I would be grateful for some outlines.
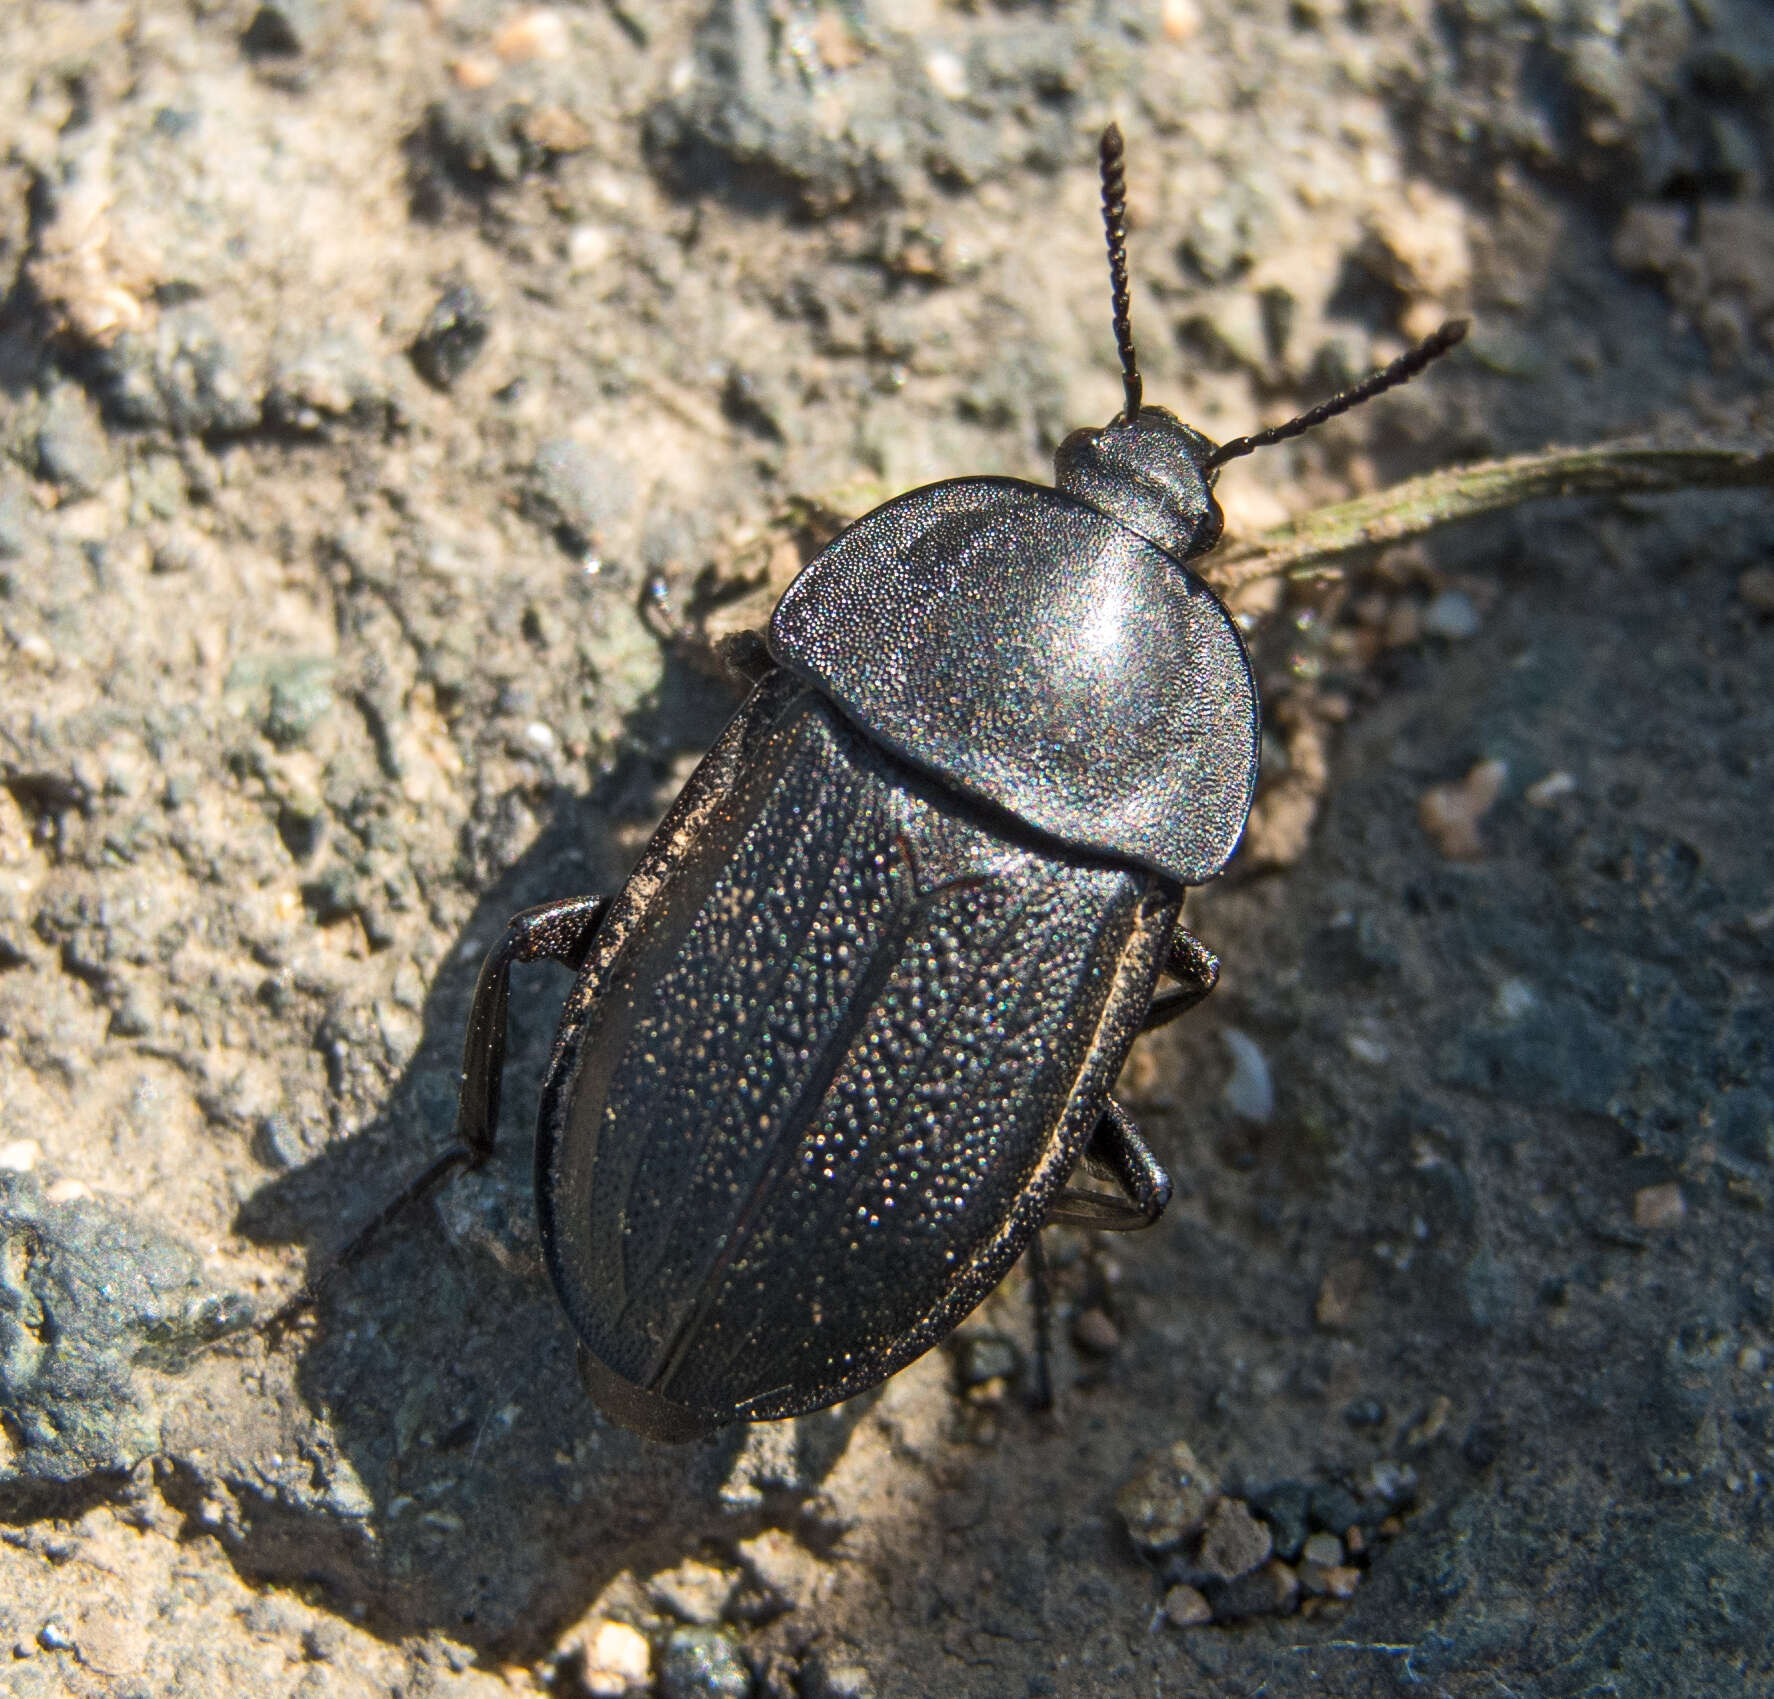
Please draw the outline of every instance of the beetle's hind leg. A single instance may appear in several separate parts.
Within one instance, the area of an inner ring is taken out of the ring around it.
[[[1052,1409],[1054,1402],[1051,1361],[1052,1351],[1051,1317],[1052,1305],[1050,1277],[1039,1229],[1031,1238],[1027,1250],[1028,1266],[1027,1271],[1033,1316],[1034,1350],[1034,1378],[1029,1401],[1036,1410],[1045,1411]]]
[[[1134,1231],[1155,1225],[1169,1201],[1173,1185],[1126,1111],[1110,1099],[1099,1119],[1083,1158],[1093,1171],[1114,1182],[1122,1196],[1067,1188],[1060,1192],[1043,1225],[1069,1225],[1104,1230]],[[1051,1297],[1045,1256],[1038,1230],[1028,1245],[1030,1287],[1034,1313],[1035,1375],[1032,1401],[1037,1409],[1049,1409],[1053,1402],[1051,1368]]]
[[[456,1172],[481,1166],[494,1150],[505,1052],[510,969],[515,963],[555,959],[576,970],[583,964],[611,899],[601,896],[566,899],[527,910],[512,919],[502,939],[485,958],[475,987],[465,1042],[454,1142],[357,1231],[352,1238],[270,1318],[269,1326],[280,1327],[314,1304],[339,1271],[364,1255],[392,1223],[426,1198]]]
[[[1085,1161],[1092,1171],[1114,1182],[1120,1195],[1066,1188],[1060,1192],[1047,1217],[1046,1225],[1069,1225],[1111,1231],[1136,1231],[1155,1225],[1170,1200],[1173,1184],[1125,1110],[1111,1099],[1105,1106],[1085,1152]]]
[[[1220,971],[1219,957],[1192,934],[1179,926],[1174,933],[1162,965],[1164,974],[1180,982],[1177,987],[1155,996],[1141,1024],[1140,1031],[1148,1031],[1167,1024],[1198,1004],[1214,990]]]
[[[1068,1225],[1108,1231],[1137,1231],[1150,1227],[1160,1218],[1172,1194],[1172,1183],[1129,1115],[1111,1099],[1106,1103],[1082,1158],[1091,1172],[1113,1182],[1119,1195],[1067,1187],[1060,1191],[1043,1225]],[[1154,997],[1139,1030],[1148,1031],[1172,1021],[1203,1000],[1216,987],[1220,969],[1218,957],[1193,934],[1178,927],[1163,959],[1162,971],[1180,984]],[[1029,1243],[1029,1273],[1034,1314],[1036,1357],[1033,1402],[1041,1410],[1052,1406],[1050,1297],[1045,1257],[1038,1230]]]
[[[514,964],[553,959],[576,971],[583,965],[611,899],[606,896],[566,899],[527,910],[512,919],[502,940],[486,955],[476,984],[465,1041],[455,1132],[459,1143],[459,1164],[478,1167],[494,1151],[506,1041],[510,969]]]

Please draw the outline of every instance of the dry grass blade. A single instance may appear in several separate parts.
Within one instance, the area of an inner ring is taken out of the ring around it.
[[[1535,500],[1586,495],[1671,493],[1706,488],[1774,486],[1774,446],[1766,442],[1673,444],[1639,440],[1551,450],[1433,472],[1372,494],[1316,510],[1249,541],[1228,543],[1205,563],[1205,575],[1223,595],[1278,576],[1296,581],[1337,576],[1351,556],[1416,538],[1440,527]]]

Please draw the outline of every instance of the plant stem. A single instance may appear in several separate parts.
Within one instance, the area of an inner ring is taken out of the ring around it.
[[[1443,526],[1534,500],[1586,495],[1667,493],[1704,488],[1774,486],[1774,448],[1764,444],[1664,444],[1627,440],[1578,448],[1563,448],[1437,471],[1362,497],[1321,508],[1248,541],[1228,545],[1208,562],[1206,576],[1222,595],[1277,575],[1298,581],[1338,576],[1351,556],[1418,537]]]

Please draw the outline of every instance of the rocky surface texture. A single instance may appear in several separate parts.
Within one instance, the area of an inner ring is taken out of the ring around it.
[[[578,1391],[569,1331],[537,1269],[526,1143],[562,976],[520,972],[502,1154],[341,1277],[315,1317],[279,1334],[254,1325],[445,1139],[474,963],[518,907],[614,883],[736,699],[676,622],[892,490],[963,471],[1043,476],[1059,435],[1118,406],[1091,155],[1108,116],[1130,137],[1135,305],[1149,395],[1221,438],[1286,415],[1459,310],[1477,320],[1468,348],[1414,388],[1223,478],[1235,534],[1433,464],[1658,426],[1743,430],[1774,368],[1774,29],[1762,0],[1239,0],[584,0],[538,11],[488,0],[40,0],[0,12],[0,1692],[51,1694],[1103,1695],[1755,1695],[1774,1685],[1774,1060],[1769,507],[1752,495],[1538,508],[1383,558],[1315,600],[1248,599],[1274,749],[1267,784],[1312,791],[1290,851],[1247,857],[1190,908],[1227,970],[1209,1006],[1137,1048],[1121,1088],[1179,1185],[1162,1226],[1124,1243],[1050,1233],[1062,1325],[1058,1411],[1026,1409],[1029,1330],[1020,1273],[944,1349],[846,1409],[672,1451],[607,1427]]]

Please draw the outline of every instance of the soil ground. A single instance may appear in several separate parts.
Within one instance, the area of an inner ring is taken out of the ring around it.
[[[1762,495],[1540,505],[1361,563],[1340,587],[1243,603],[1267,707],[1265,794],[1247,848],[1187,912],[1226,970],[1200,1012],[1137,1045],[1120,1089],[1179,1188],[1156,1230],[1108,1245],[1057,1229],[1058,1407],[1028,1409],[1029,1321],[1020,1271],[944,1349],[842,1410],[670,1450],[607,1426],[578,1390],[570,1331],[537,1267],[527,1143],[564,974],[520,971],[501,1154],[341,1277],[314,1318],[277,1337],[253,1327],[446,1139],[474,964],[519,907],[615,884],[738,698],[695,639],[697,610],[785,569],[832,522],[929,478],[986,471],[1047,479],[1056,441],[1119,406],[1092,157],[1108,117],[1129,136],[1135,321],[1149,395],[1218,439],[1288,415],[1462,312],[1470,342],[1413,388],[1223,476],[1233,536],[1436,465],[1644,430],[1752,433],[1774,363],[1774,16],[1757,0],[1250,0],[735,0],[516,7],[489,0],[12,0],[0,16],[0,1687],[20,1695],[620,1693],[684,1695],[1745,1695],[1774,1693],[1774,1075],[1770,514]],[[1335,1530],[1349,1597],[1180,1628],[1161,1609],[1193,1560],[1136,1547],[1116,1495],[1174,1441],[1275,1531]],[[1476,843],[1424,831],[1423,797],[1490,761]]]

